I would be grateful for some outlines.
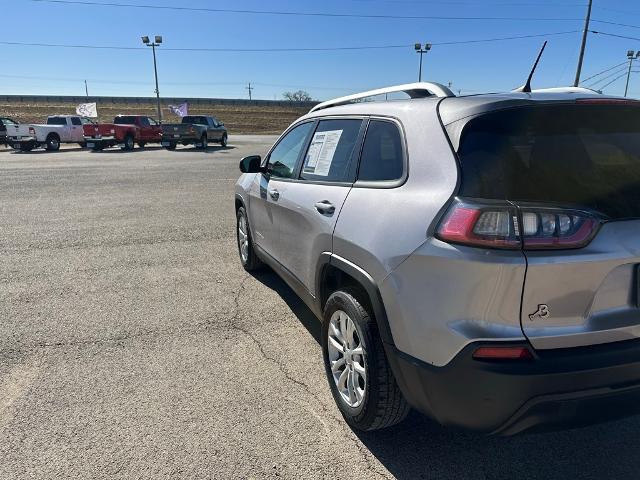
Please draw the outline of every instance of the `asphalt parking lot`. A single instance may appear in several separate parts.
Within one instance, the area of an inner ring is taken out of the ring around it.
[[[263,154],[274,137],[232,137],[226,150],[212,145],[206,153],[187,148],[169,152],[154,147],[127,153],[116,150],[94,153],[71,148],[55,153],[21,153],[0,149],[0,479],[45,478],[348,478],[503,479],[526,478],[637,478],[640,467],[640,418],[563,432],[492,438],[442,428],[414,413],[402,425],[378,433],[356,434],[345,425],[334,405],[323,372],[318,323],[284,283],[267,270],[255,276],[245,274],[237,258],[233,190],[239,158],[252,153]]]

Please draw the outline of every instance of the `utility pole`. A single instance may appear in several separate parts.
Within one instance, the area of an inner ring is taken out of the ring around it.
[[[417,54],[418,52],[420,56],[419,65],[419,76],[418,81],[421,82],[422,78],[422,70],[423,58],[423,54],[427,52],[431,49],[432,45],[433,44],[425,43],[424,46],[420,43],[415,43],[414,47]]]
[[[157,69],[156,55],[155,48],[161,45],[163,40],[161,36],[155,35],[155,42],[150,42],[149,36],[142,36],[142,42],[146,45],[152,47],[153,53],[154,68],[155,80],[155,91],[157,99],[157,111],[158,119],[159,123],[162,123],[162,117],[160,101],[159,89]]]
[[[633,61],[636,59],[640,57],[640,51],[635,52],[634,50],[628,50],[627,55],[628,60],[629,58],[629,66],[627,74],[626,84],[625,88],[624,97],[627,97],[630,78],[632,66]]]
[[[579,87],[581,73],[584,57],[586,45],[587,37],[589,31],[590,19],[592,7],[592,0],[589,0],[583,33],[580,52],[577,67],[574,83],[574,87]]]
[[[251,86],[251,82],[248,82],[248,86],[244,88],[247,90],[248,90],[249,95],[249,99],[251,102],[252,98],[252,90],[255,88]]]
[[[84,80],[85,86],[86,97],[88,98],[89,96],[88,89],[87,80]]]

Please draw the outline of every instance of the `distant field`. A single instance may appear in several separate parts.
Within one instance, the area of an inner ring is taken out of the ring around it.
[[[215,116],[224,122],[231,134],[275,134],[280,133],[292,122],[300,116],[308,112],[308,107],[274,105],[221,105],[213,104],[209,105],[190,105],[189,114],[202,114]],[[31,102],[9,101],[2,100],[0,104],[0,115],[12,118],[22,123],[43,123],[47,116],[55,114],[75,114],[76,103],[58,101],[54,102],[40,101],[36,103]],[[117,114],[141,114],[157,118],[156,108],[153,104],[98,102],[99,122],[111,122]],[[168,122],[179,122],[180,118],[167,111],[163,104],[163,121]]]

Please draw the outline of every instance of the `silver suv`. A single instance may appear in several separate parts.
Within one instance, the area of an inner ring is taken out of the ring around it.
[[[322,347],[328,382],[338,407],[349,424],[361,431],[387,427],[403,420],[411,406],[444,425],[459,426],[483,432],[511,435],[533,427],[569,426],[626,416],[640,411],[640,102],[608,97],[580,88],[556,89],[456,97],[442,84],[420,83],[367,92],[319,104],[285,131],[263,160],[258,155],[242,159],[235,197],[239,251],[243,267],[250,272],[265,263],[278,272],[322,322]],[[388,101],[365,100],[402,91],[411,98]]]

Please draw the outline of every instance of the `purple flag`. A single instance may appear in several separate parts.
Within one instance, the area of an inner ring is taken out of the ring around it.
[[[184,117],[188,115],[188,103],[186,102],[179,105],[169,105],[168,108],[175,114],[181,117]]]

